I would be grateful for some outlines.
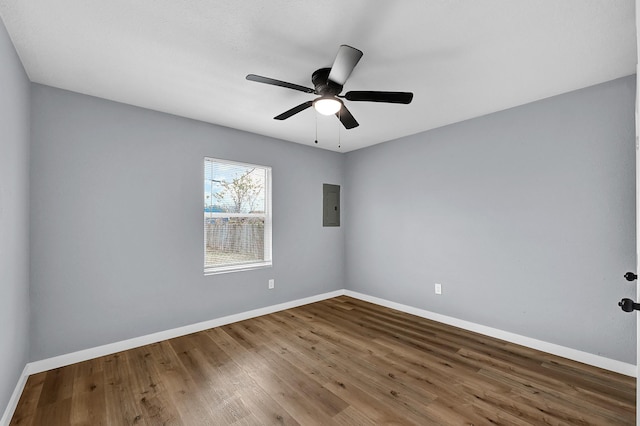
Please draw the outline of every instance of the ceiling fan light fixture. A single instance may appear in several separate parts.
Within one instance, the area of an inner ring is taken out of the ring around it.
[[[342,102],[337,99],[333,97],[322,97],[315,100],[313,104],[315,110],[321,114],[326,115],[331,115],[335,114],[340,110],[342,106]]]

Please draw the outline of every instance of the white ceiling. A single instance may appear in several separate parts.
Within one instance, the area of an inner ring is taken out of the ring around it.
[[[342,129],[335,117],[318,116],[318,147],[345,152],[574,90],[634,73],[637,60],[634,0],[391,0],[387,1],[357,0],[302,1],[298,0],[0,0],[0,13],[31,81],[43,84],[308,145],[315,145],[316,113],[311,108],[281,122],[273,117],[315,96],[288,89],[247,81],[245,75],[252,73],[311,87],[311,72],[332,63],[340,44],[349,44],[365,52],[343,90],[413,91],[415,100],[409,105],[345,102],[361,126],[351,130]]]

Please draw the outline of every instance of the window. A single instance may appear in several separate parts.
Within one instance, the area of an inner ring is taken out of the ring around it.
[[[210,274],[257,268],[271,265],[271,167],[239,163],[211,158],[204,158],[204,274]]]

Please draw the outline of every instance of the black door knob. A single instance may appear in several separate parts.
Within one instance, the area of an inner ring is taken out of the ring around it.
[[[636,274],[632,272],[627,272],[626,274],[625,272],[624,278],[628,281],[633,281],[637,279],[638,278],[637,274]]]
[[[620,306],[623,311],[628,312],[632,312],[635,310],[640,310],[640,304],[636,303],[632,300],[627,298],[623,298],[618,304],[618,306]]]

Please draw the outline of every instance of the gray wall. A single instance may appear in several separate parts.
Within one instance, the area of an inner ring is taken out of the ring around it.
[[[31,269],[32,308],[31,361],[309,296],[344,288],[344,247],[343,228],[322,228],[322,183],[343,184],[343,157],[339,154],[147,110],[34,84],[32,90],[31,235],[32,264]],[[273,268],[203,277],[203,221],[203,157],[206,156],[271,166],[273,175]],[[267,290],[268,278],[275,278],[275,290]]]
[[[616,306],[621,297],[634,297],[635,288],[621,277],[627,271],[635,271],[635,180],[634,119],[635,75],[600,85],[350,153],[345,164],[345,196],[349,207],[346,213],[346,280],[348,289],[522,335],[635,364],[635,315],[625,314]],[[443,284],[443,296],[434,295],[435,282]]]
[[[626,78],[343,155],[37,85],[32,85],[31,218],[31,361],[346,287],[364,293],[634,364],[635,316],[623,314],[615,304],[623,296],[633,297],[634,291],[620,276],[635,267],[633,110],[635,79]],[[202,273],[202,157],[209,156],[273,166],[274,185],[274,268],[204,277]],[[343,228],[321,228],[321,183],[343,184]],[[443,283],[444,295],[433,295],[433,282]],[[276,291],[267,290],[267,279],[276,279]]]
[[[29,304],[29,179],[29,81],[10,40],[3,23],[0,19],[0,348],[0,415],[6,406],[28,358]]]

